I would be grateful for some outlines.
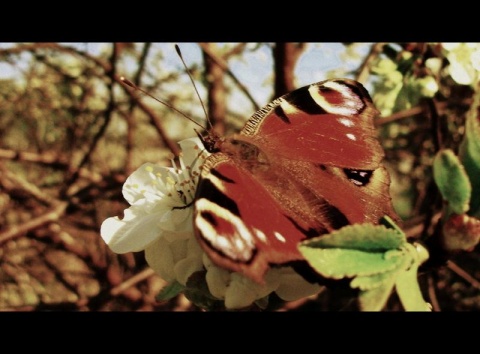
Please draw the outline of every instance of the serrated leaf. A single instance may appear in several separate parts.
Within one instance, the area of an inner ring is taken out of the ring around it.
[[[175,281],[171,283],[162,288],[160,292],[155,298],[159,301],[167,301],[173,298],[183,292],[185,288],[183,285]]]
[[[377,288],[381,286],[387,285],[395,281],[397,274],[402,271],[402,267],[400,266],[392,270],[382,273],[372,275],[368,276],[358,276],[353,279],[349,285],[353,288],[357,288],[363,291],[371,290]]]
[[[413,255],[411,253],[412,248],[416,252],[415,247],[407,245],[401,249],[395,250],[390,250],[384,253],[385,260],[394,257],[401,258],[402,262],[398,264],[398,266],[391,270],[386,272],[371,275],[367,276],[358,276],[353,279],[349,285],[353,288],[358,288],[363,291],[371,290],[377,288],[386,284],[394,284],[396,278],[398,274],[404,271],[411,264]]]
[[[448,203],[449,210],[457,214],[461,214],[468,211],[472,189],[470,181],[465,169],[459,159],[451,149],[444,149],[437,152],[437,153],[433,161],[433,176],[442,196]]]
[[[423,298],[418,281],[418,263],[414,263],[409,269],[400,273],[397,277],[395,285],[396,291],[405,310],[406,311],[431,311],[430,307]]]
[[[392,249],[397,249],[406,243],[406,236],[394,229],[388,228],[383,225],[363,224],[355,224],[346,226],[329,234],[309,239],[300,244],[301,247],[321,248],[338,248],[368,251],[384,251]]]
[[[360,292],[358,297],[359,305],[361,311],[380,311],[384,308],[386,303],[392,292],[394,286],[395,278],[388,278],[386,282],[382,286],[374,288],[370,290],[362,291]]]
[[[390,271],[395,269],[402,264],[403,256],[385,258],[384,252],[368,252],[350,249],[330,248],[323,249],[321,248],[313,248],[305,246],[300,246],[299,249],[302,254],[311,267],[324,277],[336,279],[340,279],[345,277],[350,278],[357,276],[367,276]]]

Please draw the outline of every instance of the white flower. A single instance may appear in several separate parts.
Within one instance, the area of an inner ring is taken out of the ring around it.
[[[146,163],[136,170],[126,181],[123,187],[123,195],[130,205],[124,212],[124,218],[112,217],[105,220],[101,227],[101,236],[113,252],[118,253],[145,251],[145,258],[150,267],[167,282],[177,282],[185,286],[190,276],[197,271],[206,270],[206,280],[210,293],[216,298],[224,301],[226,309],[241,309],[249,306],[254,302],[274,292],[282,299],[290,301],[317,293],[322,287],[307,282],[290,267],[272,268],[265,274],[265,284],[259,284],[241,274],[229,271],[216,266],[203,251],[193,233],[193,203],[201,167],[208,155],[199,138],[185,139],[179,143],[183,152],[178,169]]]
[[[193,200],[201,166],[208,155],[198,137],[180,142],[184,155],[180,160],[180,169],[158,166],[151,163],[146,163],[141,166],[128,178],[123,187],[123,196],[131,206],[124,211],[124,218],[110,217],[103,222],[100,232],[102,237],[114,253],[139,252],[162,236],[171,237],[173,233],[179,233],[192,232],[192,210],[190,206]]]
[[[448,71],[453,79],[459,84],[466,85],[471,85],[477,82],[479,78],[480,62],[480,45],[477,43],[443,43],[442,46],[448,52],[446,56],[449,62]]]
[[[206,280],[211,294],[216,297],[224,300],[226,309],[241,309],[250,305],[255,301],[260,299],[274,292],[282,299],[286,301],[292,301],[316,294],[322,289],[322,286],[310,283],[297,273],[290,267],[270,268],[267,272],[264,278],[265,284],[261,285],[238,273],[225,270],[216,266],[205,254],[203,258],[203,262],[207,271]]]

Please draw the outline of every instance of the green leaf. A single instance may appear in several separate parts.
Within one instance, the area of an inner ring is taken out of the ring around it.
[[[366,251],[384,251],[392,249],[397,249],[406,243],[406,238],[404,234],[397,231],[397,230],[388,228],[383,225],[363,224],[355,224],[346,226],[329,234],[313,238],[305,241],[300,244],[301,247],[320,248],[339,248],[352,249]]]
[[[392,292],[394,286],[395,278],[389,278],[382,286],[371,289],[372,290],[361,291],[358,298],[360,310],[363,311],[380,311],[384,308],[386,303]]]
[[[468,211],[472,189],[472,187],[468,176],[462,164],[459,159],[452,150],[448,149],[438,151],[433,161],[433,175],[436,183],[441,193],[444,200],[448,202],[449,210],[457,214],[461,214]]]
[[[162,288],[160,292],[155,298],[159,301],[167,301],[173,298],[179,294],[184,291],[185,288],[186,287],[176,281],[173,281],[173,282],[169,284]]]
[[[419,286],[418,279],[418,269],[419,263],[414,263],[409,269],[400,273],[397,277],[396,284],[395,282],[396,291],[405,310],[406,311],[431,311],[430,306],[424,300]]]
[[[365,276],[377,274],[390,271],[396,269],[402,262],[403,257],[399,256],[386,258],[384,252],[368,252],[350,249],[330,248],[323,249],[319,248],[313,248],[306,246],[300,246],[299,250],[310,265],[314,269],[320,274],[328,278],[339,279],[346,277]]]
[[[400,233],[400,234],[404,234],[402,229],[394,222],[392,218],[387,215],[384,215],[380,220],[380,224],[390,229],[393,229]]]
[[[401,264],[399,266],[389,271],[377,274],[366,276],[358,276],[353,279],[349,285],[353,288],[358,288],[363,291],[367,291],[383,286],[391,284],[393,286],[392,280],[396,279],[397,274],[402,270]]]
[[[474,101],[469,111],[466,116],[465,131],[464,137],[460,145],[459,152],[459,157],[463,164],[472,184],[472,199],[470,202],[470,207],[469,214],[472,216],[480,217],[480,178],[477,176],[480,176],[480,123],[478,119],[478,109],[480,105],[480,90],[477,89],[474,95]]]

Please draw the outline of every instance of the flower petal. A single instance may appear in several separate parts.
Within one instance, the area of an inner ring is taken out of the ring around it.
[[[224,269],[211,264],[210,266],[206,267],[207,271],[206,277],[206,281],[210,292],[213,296],[219,299],[224,299],[227,289],[228,285],[230,281],[231,272]]]
[[[175,280],[175,275],[174,268],[175,262],[173,253],[170,247],[170,242],[169,242],[163,238],[161,238],[149,245],[145,250],[145,258],[149,266],[164,280],[168,282]]]
[[[158,176],[166,176],[168,173],[168,168],[159,166],[152,163],[145,163],[132,173],[127,179],[124,184],[122,192],[124,197],[131,205],[135,204],[138,200],[145,199],[151,203],[155,203],[159,201],[164,197],[167,190],[162,179]]]
[[[186,166],[192,169],[199,169],[204,162],[205,158],[211,155],[207,151],[198,137],[191,138],[185,139],[179,142],[183,154],[182,158]]]
[[[281,268],[282,273],[279,286],[274,292],[282,299],[286,301],[292,301],[315,294],[321,291],[323,287],[317,284],[313,284],[306,281],[302,276],[297,273],[290,267],[285,267]]]
[[[130,207],[124,211],[123,221],[117,217],[111,217],[107,219],[102,223],[100,232],[103,239],[112,251],[116,253],[138,252],[144,249],[150,243],[160,236],[162,232],[157,225],[157,220],[161,217],[161,213],[156,213],[144,215],[140,214],[140,210],[134,207]]]
[[[199,271],[203,269],[202,258],[198,256],[192,256],[184,258],[175,264],[174,269],[175,275],[178,282],[183,285],[186,285],[188,278],[195,272]]]
[[[225,307],[228,309],[240,309],[245,308],[251,305],[257,298],[257,284],[248,278],[242,276],[238,273],[231,273],[231,281],[226,291],[225,296]]]

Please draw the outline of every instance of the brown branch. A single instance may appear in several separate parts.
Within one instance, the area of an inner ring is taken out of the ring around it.
[[[229,68],[225,60],[221,58],[217,55],[211,51],[205,43],[199,43],[199,45],[204,52],[223,70],[230,76],[239,88],[247,97],[251,102],[255,109],[257,111],[260,107],[253,98],[250,94],[248,90],[237,78]]]
[[[133,159],[135,128],[135,121],[133,117],[133,112],[135,105],[135,101],[133,97],[134,96],[130,96],[128,113],[124,115],[127,123],[126,151],[125,170],[128,176],[132,173],[134,168],[133,163]],[[146,43],[143,47],[141,55],[139,61],[138,70],[134,76],[133,81],[136,86],[141,86],[141,77],[145,69],[146,61],[151,47],[151,43]]]
[[[54,198],[40,190],[36,185],[32,184],[23,178],[19,175],[12,172],[0,165],[0,176],[2,179],[0,182],[4,185],[5,189],[9,187],[4,184],[8,183],[13,186],[14,185],[19,188],[26,192],[32,196],[46,206],[50,206],[54,205],[59,202]]]
[[[46,43],[41,42],[37,43],[31,44],[18,45],[14,47],[10,48],[0,49],[0,56],[5,55],[20,54],[26,51],[35,51],[39,49],[57,49],[59,45],[55,43]]]
[[[20,53],[24,51],[31,51],[39,49],[49,49],[56,50],[78,56],[92,62],[106,73],[108,73],[111,69],[110,64],[106,63],[100,59],[80,50],[72,47],[60,45],[56,43],[37,43],[33,45],[20,45],[15,48],[11,48],[0,50],[0,55],[5,54]],[[155,128],[161,139],[165,145],[173,154],[178,155],[180,150],[176,142],[169,139],[162,126],[160,118],[156,116],[153,110],[151,109],[138,99],[134,92],[136,90],[131,90],[128,86],[124,85],[119,75],[114,75],[113,79],[119,84],[127,94],[133,98],[140,109],[146,113],[149,118],[151,123]]]
[[[428,278],[428,293],[430,301],[433,311],[438,312],[442,311],[440,306],[436,295],[434,282],[432,276],[429,275]]]
[[[68,204],[67,202],[59,202],[58,204],[45,213],[28,221],[21,225],[16,225],[11,227],[0,233],[0,245],[6,242],[15,238],[23,235],[26,233],[44,225],[45,224],[53,221],[57,221],[64,213]]]
[[[212,54],[217,46],[213,43],[201,43],[204,49],[203,54],[205,65],[205,77],[208,84],[208,98],[207,102],[208,108],[208,117],[211,125],[216,133],[222,137],[225,133],[225,118],[226,114],[225,99],[224,75],[225,71],[207,54],[205,50],[209,50]]]
[[[236,55],[240,55],[244,53],[247,43],[243,42],[244,43],[240,43],[231,48],[228,52],[224,53],[223,56],[224,60],[226,60]]]
[[[133,95],[135,101],[138,107],[149,117],[152,124],[156,129],[159,135],[168,149],[175,155],[179,155],[180,151],[179,147],[178,147],[177,143],[168,138],[166,133],[162,125],[161,120],[154,112],[153,110],[146,105],[133,94],[133,91],[129,91],[129,88],[121,81],[119,77],[115,77],[116,81],[122,84],[122,87],[131,95]]]
[[[117,286],[116,286],[110,290],[110,294],[113,296],[117,296],[138,283],[147,279],[155,274],[154,270],[150,268],[147,268],[123,282]]]
[[[16,161],[37,163],[51,168],[55,168],[66,169],[68,166],[67,160],[65,156],[50,152],[45,152],[41,154],[37,153],[21,151],[17,151],[5,149],[0,149],[0,159],[6,159]],[[100,174],[90,170],[86,168],[81,168],[79,172],[79,176],[88,180],[92,182],[97,183],[101,182],[105,178]]]
[[[480,289],[480,282],[456,264],[450,260],[448,260],[447,263],[447,267],[452,271],[465,280],[471,284],[474,288],[479,289]]]
[[[106,71],[107,76],[109,76],[110,80],[109,84],[107,85],[109,96],[108,104],[105,113],[105,118],[103,123],[95,135],[88,149],[85,153],[80,162],[74,169],[73,171],[69,171],[70,175],[67,179],[65,189],[61,191],[61,195],[69,195],[68,191],[72,184],[74,184],[79,177],[79,171],[88,161],[98,145],[99,141],[103,136],[111,120],[115,106],[114,91],[113,87],[118,51],[118,47],[114,42],[112,53],[110,60],[110,70]]]
[[[421,114],[425,112],[423,107],[419,106],[418,106],[408,109],[397,112],[385,117],[381,117],[375,120],[374,122],[376,127],[377,127],[402,119]]]
[[[280,96],[295,89],[294,78],[294,70],[297,63],[298,59],[305,49],[306,47],[305,43],[289,43],[279,42],[274,45],[273,49],[274,69],[275,81],[273,99]]]
[[[68,164],[68,160],[66,157],[55,152],[42,152],[42,154],[24,151],[17,151],[6,149],[0,149],[0,158],[12,160],[21,161],[33,162],[49,166],[50,167],[58,167],[65,168]]]
[[[382,51],[385,44],[386,43],[377,43],[372,46],[370,51],[358,70],[358,72],[356,76],[356,80],[362,83],[366,82],[369,74],[370,68],[372,62]]]

